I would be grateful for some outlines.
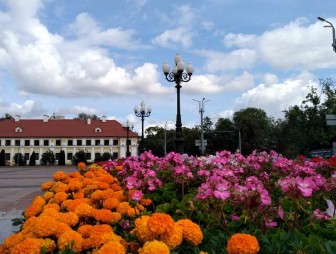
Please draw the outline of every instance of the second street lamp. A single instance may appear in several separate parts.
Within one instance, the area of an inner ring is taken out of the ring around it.
[[[140,140],[139,152],[142,153],[143,153],[145,149],[144,144],[144,119],[145,117],[149,117],[151,113],[151,107],[149,106],[146,112],[145,105],[144,101],[142,101],[140,111],[139,111],[137,106],[134,107],[134,112],[137,117],[141,117],[142,125],[141,142]]]
[[[331,27],[332,29],[332,46],[334,51],[336,52],[336,42],[335,29],[332,23],[321,17],[318,17],[319,20],[327,23],[329,25],[324,26],[327,27]]]
[[[189,82],[191,78],[193,70],[193,66],[189,63],[186,68],[181,56],[178,53],[174,58],[175,66],[171,71],[168,63],[164,63],[162,69],[167,81],[176,83],[175,87],[177,90],[177,108],[176,123],[175,146],[175,152],[182,154],[184,153],[184,141],[182,131],[182,125],[180,109],[180,96],[181,82]]]
[[[127,119],[126,124],[124,127],[125,130],[126,128],[126,157],[128,157],[132,154],[131,153],[129,149],[130,143],[129,137],[129,133],[130,129],[132,130],[134,126],[135,125],[131,124]]]

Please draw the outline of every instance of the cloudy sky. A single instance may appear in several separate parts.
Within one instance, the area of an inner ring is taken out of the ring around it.
[[[162,64],[166,62],[173,66],[175,53],[180,53],[185,63],[193,63],[194,71],[190,82],[182,83],[181,96],[182,122],[184,126],[193,126],[201,121],[196,100],[206,99],[204,115],[212,118],[214,122],[220,117],[228,117],[235,111],[248,107],[263,108],[271,118],[283,118],[282,111],[293,105],[298,105],[309,91],[308,85],[318,86],[321,78],[331,78],[335,79],[336,55],[332,48],[332,29],[323,27],[327,23],[317,20],[318,15],[336,24],[336,0],[206,0],[174,0],[170,1],[140,0],[0,0],[0,117],[7,113],[25,118],[40,118],[44,115],[61,115],[71,119],[82,112],[115,119],[123,123],[128,119],[134,122],[136,131],[141,129],[141,120],[134,116],[133,109],[136,104],[139,108],[142,100],[153,109],[151,116],[145,120],[145,126],[176,121],[176,90],[173,83],[166,81],[162,71]]]

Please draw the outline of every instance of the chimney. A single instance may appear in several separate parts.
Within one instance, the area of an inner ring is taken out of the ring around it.
[[[91,123],[91,118],[87,118],[87,124],[90,125]]]
[[[106,122],[106,116],[102,116],[102,122]]]
[[[20,115],[15,115],[15,119],[14,117],[16,123],[17,122],[20,120]]]
[[[43,118],[43,122],[48,122],[49,116],[48,115],[44,115]]]

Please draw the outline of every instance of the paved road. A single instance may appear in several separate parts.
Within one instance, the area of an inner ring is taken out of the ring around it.
[[[77,171],[74,166],[38,166],[34,167],[0,167],[0,245],[4,239],[14,231],[18,229],[11,226],[11,219],[19,217],[24,209],[31,204],[33,198],[43,193],[40,189],[41,184],[52,179],[52,175],[57,171],[62,170],[67,173]]]

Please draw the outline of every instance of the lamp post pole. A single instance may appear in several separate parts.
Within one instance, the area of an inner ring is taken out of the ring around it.
[[[200,141],[201,149],[200,147],[201,153],[202,156],[204,153],[204,139],[203,122],[204,105],[204,104],[209,101],[211,100],[205,100],[205,98],[203,98],[202,101],[200,101],[193,99],[195,101],[199,103],[199,112],[201,116],[201,134]]]
[[[327,23],[329,24],[324,27],[331,27],[332,29],[332,42],[333,40],[332,45],[333,49],[336,53],[336,40],[335,33],[335,29],[332,23],[328,21],[321,17],[316,18],[319,19],[319,20]]]
[[[175,152],[182,154],[184,153],[184,141],[182,131],[182,125],[180,109],[180,96],[181,82],[189,82],[191,78],[193,70],[193,66],[189,63],[186,68],[181,56],[178,53],[174,58],[175,66],[171,71],[168,63],[163,63],[162,69],[167,81],[171,82],[175,82],[175,87],[177,90],[177,108],[176,123],[175,146]]]
[[[134,112],[137,117],[141,117],[142,125],[141,139],[139,148],[139,152],[142,153],[145,151],[144,142],[144,118],[150,116],[152,110],[150,106],[146,109],[148,110],[146,112],[145,105],[144,101],[142,101],[140,111],[139,111],[137,106],[134,107]]]
[[[126,130],[126,157],[129,157],[131,154],[129,148],[129,130],[132,129],[133,129],[133,125],[127,120],[126,122],[126,126],[124,127]]]

